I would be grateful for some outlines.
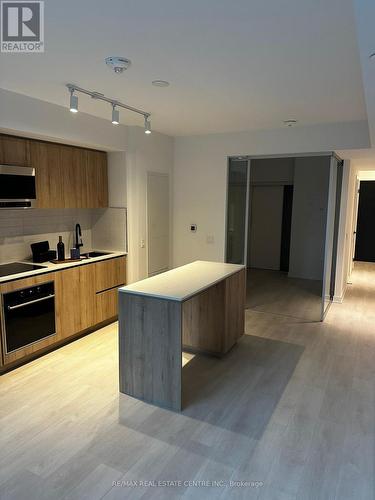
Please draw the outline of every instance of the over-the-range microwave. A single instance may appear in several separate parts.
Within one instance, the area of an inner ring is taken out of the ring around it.
[[[35,169],[30,167],[7,165],[0,165],[0,209],[23,209],[35,207],[36,198]]]

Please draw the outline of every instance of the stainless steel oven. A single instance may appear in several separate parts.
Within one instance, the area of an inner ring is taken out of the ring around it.
[[[0,208],[11,209],[20,209],[31,208],[35,205],[36,197],[35,168],[30,167],[26,167],[7,165],[0,165]]]
[[[55,319],[55,305],[54,282],[52,281],[2,294],[2,320],[4,344],[5,354],[10,353],[22,348],[41,341],[56,334]]]

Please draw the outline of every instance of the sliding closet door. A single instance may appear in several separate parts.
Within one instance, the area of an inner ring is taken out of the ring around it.
[[[255,185],[251,189],[250,234],[251,232],[249,255],[249,267],[259,269],[280,270],[280,258],[282,234],[283,205],[284,197],[284,186],[259,186]]]
[[[230,159],[228,167],[227,200],[226,250],[226,262],[238,264],[246,264],[247,249],[248,219],[249,187],[249,162],[246,160],[236,160]]]

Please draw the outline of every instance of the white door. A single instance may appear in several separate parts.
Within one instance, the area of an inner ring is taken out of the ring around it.
[[[263,269],[280,270],[280,260],[282,225],[283,200],[284,186],[253,186],[251,192],[250,233],[249,267]]]
[[[169,266],[169,247],[170,243],[169,232],[170,213],[169,210],[169,175],[149,172],[147,178],[147,212],[148,234],[148,275],[151,276],[168,270]]]

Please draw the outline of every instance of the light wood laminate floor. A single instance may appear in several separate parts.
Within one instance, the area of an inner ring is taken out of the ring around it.
[[[247,299],[246,304],[247,308],[260,312],[278,314],[280,315],[303,319],[307,321],[320,321],[321,317],[322,295],[322,281],[296,278],[290,278],[287,273],[279,271],[256,269],[248,269],[247,274]]]
[[[246,313],[246,335],[224,359],[194,356],[184,368],[185,410],[180,414],[154,407],[118,393],[117,343],[116,325],[112,325],[1,377],[0,382],[0,500],[105,499],[174,498],[195,499],[246,499],[285,500],[374,499],[375,371],[375,264],[356,265],[353,281],[342,304],[333,304],[325,323],[309,323],[291,318],[250,311]],[[214,486],[150,486],[130,481],[224,481]],[[259,481],[258,487],[230,485],[230,481]]]

